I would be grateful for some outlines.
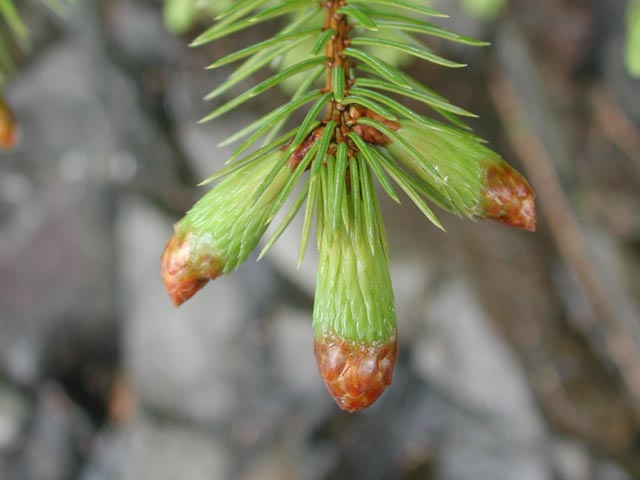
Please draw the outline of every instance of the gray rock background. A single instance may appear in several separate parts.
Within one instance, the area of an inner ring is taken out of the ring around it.
[[[444,52],[473,66],[461,73],[414,64],[413,74],[481,117],[473,126],[517,165],[518,158],[488,93],[497,75],[512,81],[534,132],[546,147],[587,245],[586,260],[596,266],[596,281],[604,284],[609,315],[602,316],[590,295],[589,280],[575,271],[546,210],[541,211],[538,234],[532,235],[489,223],[468,223],[443,215],[448,234],[433,229],[407,201],[400,206],[383,203],[391,251],[401,350],[392,388],[368,411],[351,416],[338,410],[318,377],[312,351],[311,312],[316,262],[311,248],[301,270],[295,268],[300,225],[295,222],[263,262],[249,261],[232,275],[215,281],[180,309],[172,308],[159,278],[159,257],[174,222],[203,193],[193,185],[222,165],[229,150],[215,148],[228,133],[285,100],[278,91],[211,125],[195,125],[212,106],[200,100],[228,71],[203,72],[208,61],[235,46],[231,40],[191,51],[187,39],[169,36],[162,25],[160,1],[86,0],[59,18],[35,1],[22,5],[35,36],[33,50],[23,58],[4,92],[21,125],[22,142],[14,151],[0,153],[0,479],[15,480],[285,480],[292,479],[609,480],[640,478],[640,431],[638,338],[640,278],[640,179],[638,138],[640,83],[628,77],[621,62],[623,1],[514,0],[500,21],[484,25],[458,13],[456,2],[441,0],[439,7],[452,13],[451,28],[493,40],[494,46],[483,51],[455,48]]]

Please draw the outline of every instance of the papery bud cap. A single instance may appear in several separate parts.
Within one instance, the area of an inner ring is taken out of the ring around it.
[[[336,336],[315,337],[314,350],[319,371],[322,378],[329,392],[340,408],[351,413],[368,407],[376,401],[392,381],[393,370],[397,356],[397,342],[395,338],[390,343],[370,345],[346,340]]]
[[[532,232],[536,230],[536,213],[534,192],[524,177],[507,163],[503,161],[497,164],[490,165],[487,169],[485,179],[483,197],[481,205],[484,216],[514,227],[524,229]]]
[[[212,252],[203,251],[199,252],[196,244],[195,235],[190,232],[177,232],[172,235],[163,252],[161,262],[161,273],[166,290],[175,306],[179,306],[189,299],[209,281],[215,279],[220,273],[223,267],[221,259]]]

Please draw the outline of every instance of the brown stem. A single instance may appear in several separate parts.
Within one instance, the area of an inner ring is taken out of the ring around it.
[[[333,79],[333,68],[342,68],[345,76],[345,85],[347,89],[352,85],[351,70],[352,66],[344,51],[349,44],[349,35],[352,28],[344,15],[337,13],[338,9],[346,5],[347,0],[330,0],[323,3],[325,10],[325,17],[324,30],[331,29],[335,32],[327,43],[325,51],[328,59],[326,67],[326,82],[324,90],[330,92],[334,90]],[[324,122],[335,121],[337,125],[335,136],[335,143],[345,142],[349,132],[352,121],[349,111],[344,105],[332,100],[327,109]]]
[[[324,31],[331,29],[335,32],[328,41],[325,49],[327,60],[324,92],[330,92],[334,91],[333,78],[333,69],[341,67],[344,71],[345,97],[355,81],[353,77],[353,66],[344,51],[350,44],[350,33],[353,27],[347,20],[345,15],[338,13],[339,8],[346,6],[348,0],[327,0],[322,3],[325,13]],[[361,107],[353,105],[348,109],[344,104],[338,103],[333,98],[327,108],[324,122],[333,121],[337,124],[329,152],[334,154],[338,143],[346,142],[349,147],[349,157],[358,150],[348,137],[349,133],[353,131],[369,143],[384,145],[390,141],[385,135],[369,126],[357,125],[357,119],[361,117],[370,117],[388,123],[387,119],[382,119],[373,113]],[[398,124],[388,125],[397,131]]]

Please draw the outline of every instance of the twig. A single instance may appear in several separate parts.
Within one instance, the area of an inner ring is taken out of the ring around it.
[[[498,75],[491,84],[490,91],[509,140],[521,160],[536,191],[552,235],[562,256],[577,282],[579,288],[595,313],[594,317],[578,326],[596,352],[606,360],[613,363],[620,374],[623,385],[636,413],[640,419],[640,351],[621,319],[616,307],[610,300],[611,296],[589,253],[586,240],[564,192],[547,150],[539,138],[528,124],[527,112],[519,100],[513,82],[503,75]]]
[[[631,160],[636,168],[636,173],[640,179],[640,131],[618,106],[608,93],[601,88],[595,87],[591,93],[591,99],[594,110],[594,116],[599,128],[611,142],[624,152],[627,157]]]

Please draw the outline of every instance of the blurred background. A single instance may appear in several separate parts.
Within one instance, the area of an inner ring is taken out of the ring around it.
[[[339,411],[318,376],[312,351],[311,309],[315,280],[315,258],[309,254],[301,270],[295,270],[300,225],[294,225],[262,262],[249,261],[232,275],[216,280],[180,309],[172,307],[159,278],[159,257],[174,223],[205,190],[194,185],[221,166],[231,150],[215,148],[222,138],[284,102],[287,94],[275,90],[217,122],[197,125],[224,97],[206,105],[202,100],[231,70],[205,72],[202,68],[225,53],[274,33],[276,25],[267,25],[203,48],[189,49],[186,44],[210,22],[210,14],[179,16],[157,0],[85,0],[59,10],[36,0],[19,0],[18,7],[31,32],[31,48],[14,52],[17,68],[4,85],[5,98],[21,130],[17,147],[0,153],[0,480],[189,480],[406,479],[485,480],[640,480],[640,82],[629,73],[635,54],[625,49],[627,0],[517,0],[493,2],[438,0],[431,3],[451,15],[446,27],[493,42],[491,47],[478,49],[433,41],[434,50],[471,66],[454,71],[422,63],[408,64],[408,71],[457,104],[481,115],[470,124],[530,180],[538,195],[538,233],[531,234],[489,222],[468,223],[443,213],[446,235],[431,226],[410,202],[383,205],[391,251],[401,350],[392,385],[370,410],[352,415]]]

